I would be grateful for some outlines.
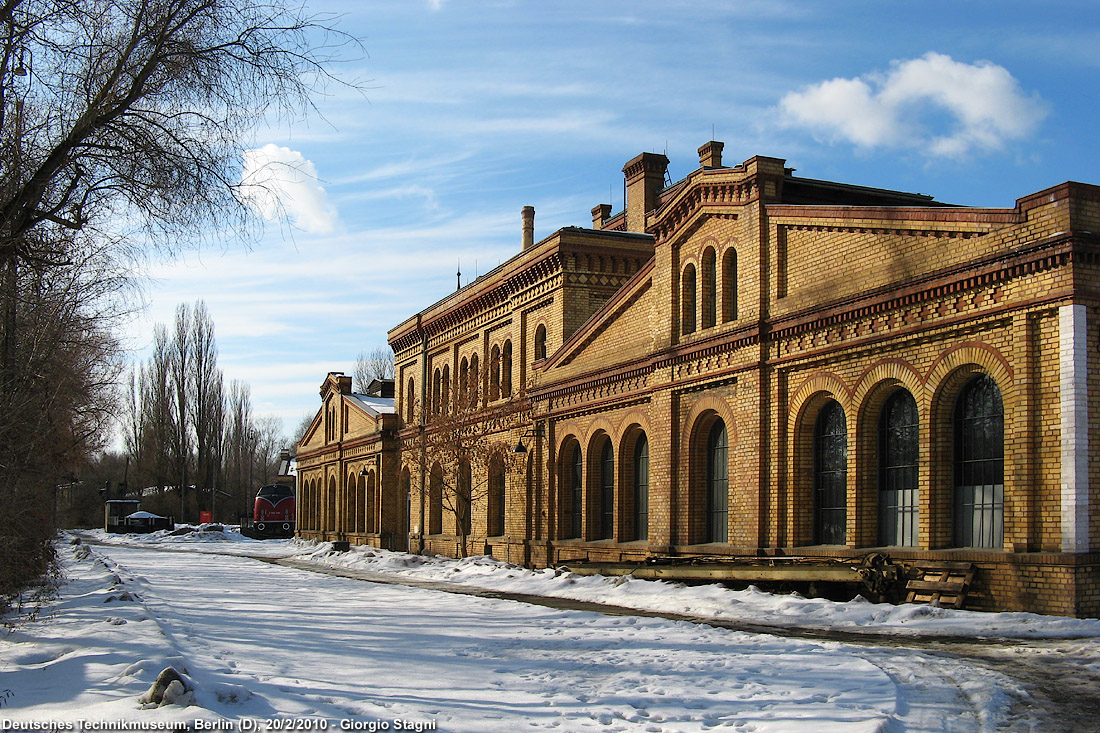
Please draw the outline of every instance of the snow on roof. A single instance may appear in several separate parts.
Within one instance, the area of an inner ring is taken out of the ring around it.
[[[133,513],[127,516],[126,519],[165,519],[165,517],[142,510]]]
[[[376,416],[380,414],[391,414],[395,413],[394,404],[394,398],[388,398],[378,397],[357,393],[351,393],[348,397],[353,400],[360,406],[371,414]]]

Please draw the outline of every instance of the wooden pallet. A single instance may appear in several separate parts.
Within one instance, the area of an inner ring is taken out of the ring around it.
[[[969,588],[976,572],[976,567],[972,563],[959,562],[920,561],[913,564],[915,576],[906,583],[907,603],[926,603],[943,607],[960,609],[964,607]]]

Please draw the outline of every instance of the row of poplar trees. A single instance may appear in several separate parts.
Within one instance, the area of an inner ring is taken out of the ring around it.
[[[218,365],[214,323],[203,300],[192,308],[186,304],[178,305],[172,330],[159,323],[155,329],[153,349],[147,362],[131,370],[126,398],[125,445],[128,461],[123,480],[107,488],[112,498],[140,498],[143,508],[185,522],[198,522],[200,509],[213,512],[215,521],[237,521],[241,513],[248,513],[257,486],[275,480],[283,427],[276,417],[253,418],[249,384],[234,379],[227,384]]]

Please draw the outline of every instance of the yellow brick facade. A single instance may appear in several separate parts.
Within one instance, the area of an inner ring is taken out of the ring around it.
[[[340,511],[359,458],[345,454],[354,445],[378,462],[379,526],[407,533],[390,545],[453,555],[457,547],[453,522],[428,532],[429,476],[420,442],[438,405],[432,381],[455,381],[463,360],[484,364],[507,347],[510,399],[485,381],[482,400],[524,399],[523,419],[499,437],[528,449],[506,465],[504,526],[492,536],[487,502],[474,506],[470,550],[537,567],[581,559],[614,561],[671,555],[789,555],[849,557],[878,549],[901,561],[936,559],[976,562],[980,570],[971,598],[979,607],[1100,616],[1100,254],[1100,188],[1070,182],[1020,199],[1012,209],[945,207],[923,196],[796,178],[780,159],[756,157],[736,166],[721,165],[721,143],[707,143],[696,172],[666,188],[664,155],[644,154],[626,164],[626,210],[611,217],[609,206],[593,208],[593,228],[566,228],[524,249],[508,262],[394,328],[388,335],[396,357],[397,396],[393,418],[340,441],[313,445],[315,484],[324,488],[319,521],[300,525],[305,537],[381,541],[348,529]],[[900,389],[915,403],[916,427],[906,434],[915,482],[905,514],[884,499],[885,405],[899,403]],[[959,457],[977,443],[1003,443],[1002,472],[978,488],[997,485],[1000,499],[973,509],[959,485],[975,468]],[[1000,398],[1000,440],[972,438],[966,430],[992,430],[959,405],[991,380]],[[842,410],[841,449],[825,447],[823,413]],[[903,513],[913,531],[903,545],[882,543]],[[638,517],[635,493],[647,466],[648,515]],[[841,499],[824,498],[829,480],[840,487]],[[959,547],[969,531],[981,541]],[[580,485],[573,479],[579,450]]]

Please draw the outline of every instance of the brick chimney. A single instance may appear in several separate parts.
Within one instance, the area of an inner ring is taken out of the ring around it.
[[[664,185],[664,177],[669,161],[663,154],[643,153],[630,160],[623,168],[627,186],[626,199],[626,230],[632,232],[645,232],[645,214],[656,207],[659,200],[659,194]]]
[[[724,143],[717,141],[710,141],[698,148],[700,163],[701,168],[722,168],[722,152],[724,147]]]
[[[593,229],[597,230],[601,230],[604,222],[610,217],[612,206],[609,204],[601,204],[592,208],[591,212],[592,216]]]
[[[524,206],[521,211],[522,225],[522,250],[525,251],[534,246],[534,223],[535,209],[531,206]]]

